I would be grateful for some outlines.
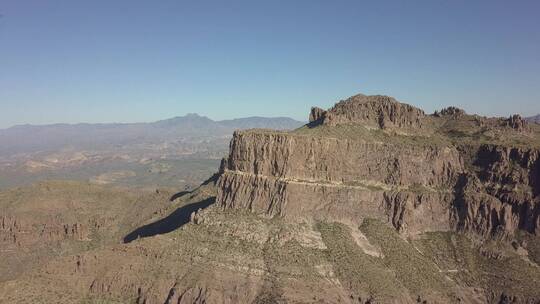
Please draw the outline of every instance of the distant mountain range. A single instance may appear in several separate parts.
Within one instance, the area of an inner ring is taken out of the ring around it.
[[[233,131],[237,129],[263,128],[280,129],[295,129],[305,123],[290,118],[282,117],[271,118],[261,117],[251,117],[228,120],[216,121],[197,114],[187,114],[187,115],[150,123],[117,123],[95,124],[82,123],[78,124],[28,125],[20,125],[0,130],[0,155],[19,153],[29,153],[40,151],[56,150],[66,146],[82,149],[98,149],[135,144],[153,144],[170,141],[177,141],[182,139],[205,138],[214,138],[232,135]]]
[[[532,123],[535,123],[540,124],[540,114],[538,114],[538,115],[530,117],[524,118],[528,121]]]

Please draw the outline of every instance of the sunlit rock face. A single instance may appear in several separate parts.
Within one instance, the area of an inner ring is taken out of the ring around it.
[[[326,218],[343,219],[361,222],[365,217],[375,217],[386,220],[401,232],[408,234],[450,229],[471,232],[486,237],[509,237],[519,229],[539,233],[540,165],[538,147],[524,147],[518,142],[509,144],[496,139],[486,142],[471,140],[467,132],[499,136],[531,136],[531,142],[536,134],[525,121],[516,115],[509,118],[488,118],[467,114],[461,109],[451,107],[427,116],[421,109],[396,101],[393,97],[357,95],[336,104],[327,111],[315,107],[311,109],[309,125],[293,132],[280,132],[264,130],[236,131],[230,145],[230,153],[224,164],[218,184],[218,204],[225,208],[239,208],[270,216],[299,217],[310,215]]]

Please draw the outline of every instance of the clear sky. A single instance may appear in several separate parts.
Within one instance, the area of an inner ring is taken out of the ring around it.
[[[23,123],[41,124],[59,122],[120,122],[151,121],[194,112],[216,119],[250,116],[288,116],[306,121],[310,106],[328,107],[338,100],[358,93],[390,95],[431,112],[448,105],[455,105],[485,115],[507,116],[511,113],[540,114],[540,1],[471,1],[467,0],[385,1],[211,1],[11,0],[0,0],[0,128]]]

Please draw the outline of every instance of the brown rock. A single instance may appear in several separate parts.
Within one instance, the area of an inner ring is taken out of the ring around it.
[[[472,143],[460,146],[448,143],[417,144],[413,141],[372,141],[339,136],[336,130],[332,136],[311,136],[297,132],[243,131],[234,133],[229,156],[218,184],[217,203],[225,208],[248,209],[261,215],[291,217],[311,216],[358,221],[366,217],[384,218],[401,232],[412,234],[428,231],[454,229],[478,234],[485,237],[510,237],[518,230],[540,233],[540,161],[538,148],[522,148],[493,144],[476,146]],[[313,128],[329,129],[342,124],[398,130],[427,129],[431,127],[423,111],[386,96],[373,96],[357,95],[338,103],[326,112],[313,107],[309,121],[323,121]],[[436,115],[437,120],[450,116],[457,120],[471,121],[463,110],[450,106]],[[519,116],[513,116],[507,123],[518,132],[527,126]],[[485,118],[487,126],[495,125],[498,119]]]
[[[423,125],[422,120],[425,116],[423,111],[407,104],[400,103],[391,97],[378,95],[370,96],[359,94],[348,99],[337,103],[334,107],[328,110],[324,116],[323,124],[333,126],[344,124],[357,124],[384,129],[392,129],[397,128],[408,129],[421,128]]]
[[[326,111],[318,107],[312,107],[311,110],[309,117],[309,122],[312,123],[317,123],[324,119],[324,115],[326,114]]]
[[[437,117],[450,116],[454,118],[459,118],[467,114],[466,113],[463,109],[462,109],[452,106],[445,108],[440,111],[441,112],[437,111],[433,114]]]
[[[521,132],[529,130],[528,123],[527,121],[523,119],[520,115],[516,114],[511,116],[506,120],[506,125],[517,131]]]

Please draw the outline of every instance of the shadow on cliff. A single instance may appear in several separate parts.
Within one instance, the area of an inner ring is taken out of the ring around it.
[[[200,185],[199,188],[210,184],[216,185],[217,182],[221,174],[220,172],[214,174]],[[169,198],[169,201],[172,202],[188,194],[190,194],[194,193],[197,189],[193,190],[186,190],[176,193]]]
[[[139,227],[124,237],[123,242],[125,243],[129,243],[139,238],[149,237],[170,232],[179,228],[186,224],[190,221],[190,217],[192,213],[198,210],[207,208],[215,202],[215,197],[211,197],[201,201],[183,206],[177,209],[166,217],[155,222]]]
[[[185,190],[187,191],[182,191],[175,194],[170,197],[169,201],[173,202],[173,201],[186,195],[192,193],[192,191],[189,191]]]
[[[323,120],[321,119],[320,119],[313,121],[309,122],[304,126],[306,126],[310,129],[315,128],[322,125],[323,124]]]

